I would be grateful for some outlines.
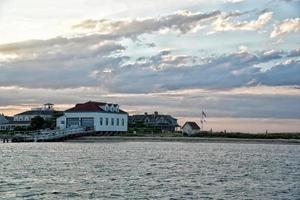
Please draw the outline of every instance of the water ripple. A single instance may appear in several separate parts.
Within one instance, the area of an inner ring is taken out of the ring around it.
[[[46,143],[0,144],[0,150],[1,154],[0,187],[1,198],[6,199],[171,199],[282,199],[300,199],[300,146],[292,145],[242,144],[221,144],[187,143],[126,142],[120,143]]]

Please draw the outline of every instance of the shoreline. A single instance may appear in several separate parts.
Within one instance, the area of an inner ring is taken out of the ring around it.
[[[237,138],[233,138],[211,137],[135,137],[131,136],[129,137],[123,136],[125,137],[119,136],[85,136],[83,137],[70,139],[63,142],[72,143],[90,143],[113,142],[180,142],[203,143],[234,143],[257,144],[281,144],[300,145],[300,139],[257,139]]]

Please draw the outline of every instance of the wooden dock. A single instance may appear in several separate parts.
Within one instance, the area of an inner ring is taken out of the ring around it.
[[[65,141],[66,139],[83,136],[87,136],[95,131],[91,130],[84,130],[86,129],[79,127],[81,128],[76,128],[60,129],[48,130],[48,129],[33,131],[16,132],[14,135],[10,135],[2,136],[1,140],[2,139],[3,143],[14,142],[42,142],[61,141]]]

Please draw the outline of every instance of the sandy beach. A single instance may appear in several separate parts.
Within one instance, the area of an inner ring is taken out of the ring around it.
[[[89,143],[98,142],[186,142],[207,143],[243,143],[248,144],[246,143],[253,144],[261,143],[266,144],[291,144],[298,145],[300,144],[300,140],[296,139],[255,139],[233,138],[223,138],[197,137],[199,138],[193,137],[129,137],[111,136],[107,137],[103,136],[85,136],[87,137],[83,137],[71,139],[66,142],[76,143],[80,142],[81,143],[85,142]]]

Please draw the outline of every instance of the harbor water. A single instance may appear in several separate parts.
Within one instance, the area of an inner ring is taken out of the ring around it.
[[[195,143],[173,142],[109,142],[87,143],[62,143],[12,143],[0,144],[0,163],[1,167],[0,174],[0,198],[5,199],[300,199],[300,145],[259,144],[223,143]]]

